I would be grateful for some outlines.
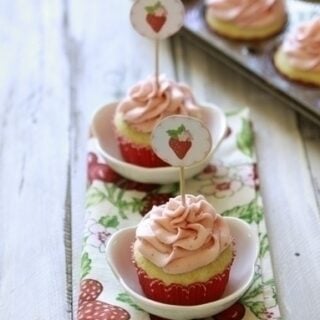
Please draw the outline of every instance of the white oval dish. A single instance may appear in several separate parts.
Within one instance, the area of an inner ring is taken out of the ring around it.
[[[149,313],[165,318],[177,320],[184,320],[202,318],[212,316],[226,309],[237,301],[249,287],[254,277],[254,267],[258,254],[259,248],[258,239],[255,233],[247,223],[239,219],[231,217],[225,217],[230,227],[232,236],[234,237],[236,254],[231,270],[228,285],[222,298],[216,301],[200,305],[190,306],[182,306],[165,304],[146,298],[140,286],[134,265],[132,259],[131,246],[134,240],[136,227],[125,228],[112,235],[108,242],[106,253],[108,264],[118,280],[137,305]]]
[[[179,181],[179,168],[173,167],[164,167],[148,168],[128,163],[123,160],[116,139],[113,126],[113,119],[115,110],[117,103],[111,103],[97,110],[92,119],[92,129],[93,133],[96,138],[97,147],[98,151],[112,169],[121,175],[128,179],[143,183],[154,183],[163,184],[177,182]],[[188,179],[201,172],[207,166],[211,159],[214,152],[224,138],[227,127],[226,118],[223,112],[218,108],[213,105],[208,107],[202,107],[204,115],[203,118],[212,136],[212,148],[206,158],[202,161],[192,166],[185,168],[185,178]]]

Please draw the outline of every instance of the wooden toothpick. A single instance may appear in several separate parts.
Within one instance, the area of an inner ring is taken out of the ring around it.
[[[180,192],[182,201],[182,205],[185,207],[186,206],[185,191],[185,183],[184,172],[184,168],[182,165],[180,168]]]
[[[156,85],[158,89],[159,87],[159,39],[155,39],[155,75]]]

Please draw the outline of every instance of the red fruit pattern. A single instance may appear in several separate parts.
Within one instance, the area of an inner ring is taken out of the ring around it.
[[[93,280],[89,279],[81,282],[81,286],[79,299],[79,303],[80,305],[85,301],[91,301],[96,300],[98,296],[99,296],[103,289],[103,288],[100,282]]]
[[[89,153],[88,156],[88,180],[91,184],[94,180],[99,180],[105,182],[110,182],[114,183],[119,181],[122,177],[112,170],[108,165],[100,163],[98,163],[98,159],[96,154],[92,153]]]
[[[171,148],[175,153],[179,159],[183,159],[188,151],[191,147],[191,141],[181,141],[177,139],[173,138],[170,138],[169,143],[169,144]]]
[[[81,282],[81,287],[80,292],[78,314],[78,320],[102,320],[113,319],[126,320],[130,319],[130,315],[127,311],[120,307],[116,306],[96,300],[102,291],[103,287],[101,283],[95,280],[90,279],[86,279]]]
[[[207,166],[203,171],[203,173],[208,174],[208,173],[215,174],[217,171],[217,166],[211,164]]]
[[[145,184],[129,180],[124,178],[114,171],[107,164],[99,163],[97,155],[91,152],[87,156],[88,168],[88,180],[90,184],[95,180],[102,181],[108,183],[114,183],[120,188],[126,190],[135,190],[139,191],[150,192],[158,188],[160,186],[156,184]]]
[[[147,11],[146,20],[147,22],[154,32],[159,33],[162,28],[164,25],[167,19],[167,12],[165,8],[161,3],[160,1],[159,1],[152,6],[146,6],[145,9],[146,13]]]
[[[146,18],[146,19],[148,23],[157,34],[162,28],[166,20],[166,17],[162,16],[160,16],[158,17],[152,14],[148,14]]]
[[[190,133],[185,127],[182,123],[177,129],[173,129],[167,130],[168,135],[170,136],[169,143],[170,148],[172,149],[179,159],[183,159],[191,147],[192,145],[192,137]]]
[[[239,302],[234,303],[232,306],[218,314],[214,316],[213,320],[240,320],[244,318],[245,314],[245,309],[244,305]]]
[[[143,203],[143,205],[140,210],[140,214],[144,216],[146,214],[151,210],[154,205],[156,206],[159,205],[166,203],[172,195],[171,193],[164,193],[160,194],[148,194],[142,199]]]

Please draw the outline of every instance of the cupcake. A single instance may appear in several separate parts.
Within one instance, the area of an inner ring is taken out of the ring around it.
[[[228,225],[225,221],[205,199],[202,195],[195,196],[186,194],[186,205],[182,206],[181,195],[171,199],[165,204],[158,206],[154,206],[139,224],[136,230],[136,237],[133,247],[133,260],[137,270],[139,281],[143,291],[148,298],[168,304],[183,305],[198,305],[219,299],[223,294],[228,282],[230,269],[234,258],[234,249],[232,243],[232,239]]]
[[[270,37],[282,30],[286,22],[286,15],[285,0],[206,0],[206,6],[205,19],[210,28],[221,35],[232,39],[247,40],[258,40]]]
[[[163,74],[156,83],[155,78],[149,78],[135,85],[129,92],[126,98],[121,101],[116,108],[114,120],[115,131],[120,149],[122,155],[125,161],[137,165],[147,167],[158,167],[168,165],[153,152],[150,143],[152,131],[157,122],[167,116],[179,114],[199,118],[201,118],[201,111],[195,102],[194,98],[189,88],[182,84],[169,80]]]
[[[289,79],[300,82],[320,86],[320,17],[319,17],[299,25],[296,29],[291,31],[284,39],[282,43],[275,53],[274,58],[274,63],[278,71]]]

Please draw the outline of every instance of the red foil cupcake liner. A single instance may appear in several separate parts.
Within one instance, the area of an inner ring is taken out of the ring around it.
[[[141,147],[133,143],[129,142],[122,138],[118,137],[119,146],[122,156],[126,162],[145,167],[161,167],[168,166],[168,164],[162,160],[153,152],[152,148],[148,147]]]
[[[214,301],[219,299],[223,294],[228,283],[231,264],[225,271],[213,277],[205,282],[199,282],[185,286],[180,284],[173,284],[167,285],[162,281],[158,279],[153,279],[148,276],[145,271],[137,267],[137,272],[140,284],[145,295],[150,299],[168,304],[179,305],[197,305]]]

